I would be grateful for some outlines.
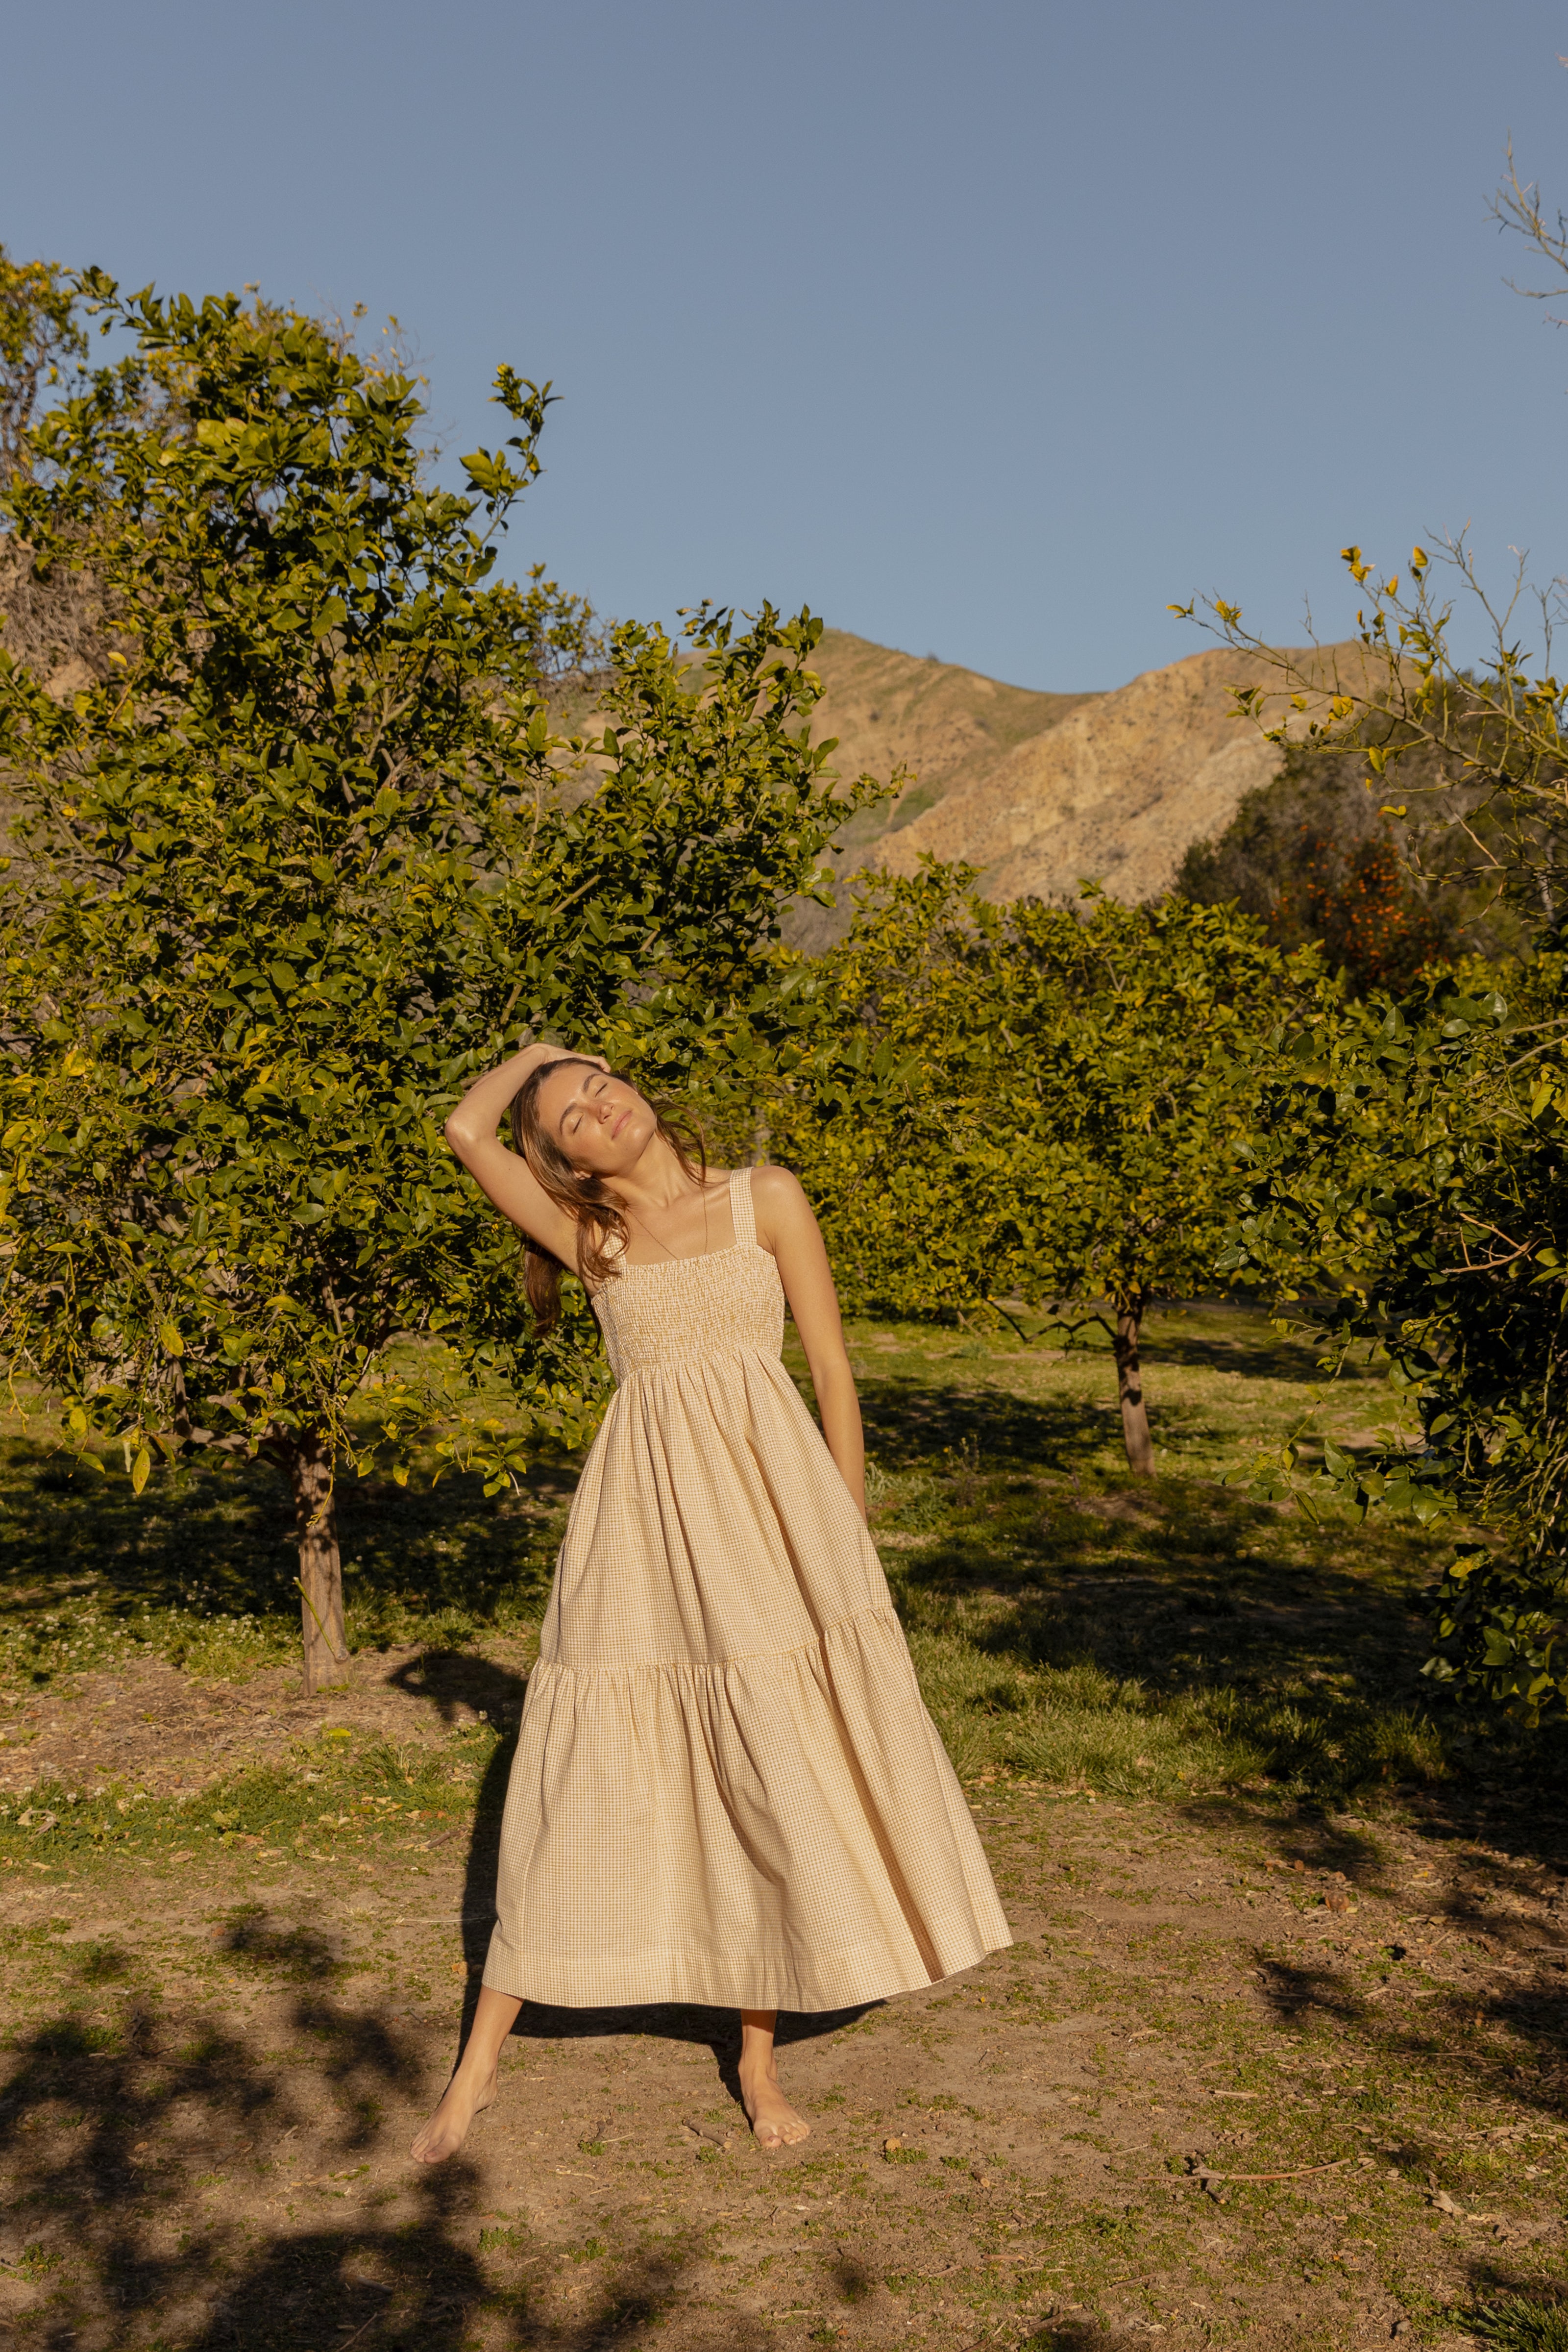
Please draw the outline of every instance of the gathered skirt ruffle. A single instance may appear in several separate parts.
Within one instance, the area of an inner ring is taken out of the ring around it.
[[[925,1987],[1011,1940],[967,1805],[920,1696],[901,1627],[890,1604],[857,1609],[793,1649],[699,1662],[570,1666],[544,1658],[530,1679],[503,1827],[497,1911],[485,1984],[538,2003],[596,2007],[674,2000],[746,2008],[828,2011]]]

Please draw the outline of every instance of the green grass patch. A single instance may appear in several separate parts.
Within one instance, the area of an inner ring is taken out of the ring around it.
[[[300,1748],[287,1764],[254,1768],[220,1780],[196,1794],[162,1797],[111,1788],[89,1794],[57,1781],[37,1785],[24,1800],[0,1798],[0,1862],[13,1867],[133,1855],[156,1863],[182,1854],[193,1859],[235,1854],[298,1853],[324,1859],[349,1858],[389,1843],[414,1845],[471,1821],[490,1778],[500,1737],[487,1725],[436,1747],[364,1740],[330,1732]]]
[[[1472,2336],[1500,2352],[1568,2352],[1568,2304],[1553,2298],[1551,2302],[1511,2294],[1464,2316],[1464,2323]]]

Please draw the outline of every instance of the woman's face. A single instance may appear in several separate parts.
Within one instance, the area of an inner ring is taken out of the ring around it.
[[[637,1161],[656,1132],[656,1113],[632,1086],[591,1065],[571,1062],[553,1071],[542,1081],[538,1097],[539,1125],[554,1138],[576,1171],[609,1177],[625,1172]]]

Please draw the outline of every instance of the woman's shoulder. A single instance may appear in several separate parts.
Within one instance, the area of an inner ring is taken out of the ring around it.
[[[756,1202],[775,1204],[803,1202],[806,1196],[799,1181],[790,1171],[770,1162],[731,1169],[710,1166],[706,1170],[706,1182],[709,1191],[719,1191],[738,1182],[747,1186]]]
[[[755,1165],[744,1172],[748,1176],[753,1195],[758,1200],[778,1202],[800,1201],[805,1197],[799,1179],[788,1169],[773,1162]]]
[[[748,1171],[753,1210],[761,1227],[768,1232],[790,1228],[813,1219],[810,1204],[798,1178],[789,1169],[770,1163],[754,1167]]]

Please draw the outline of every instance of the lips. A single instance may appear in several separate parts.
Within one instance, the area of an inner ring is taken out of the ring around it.
[[[611,1130],[612,1139],[617,1139],[622,1129],[632,1115],[629,1108],[621,1114],[620,1118],[615,1120]]]

